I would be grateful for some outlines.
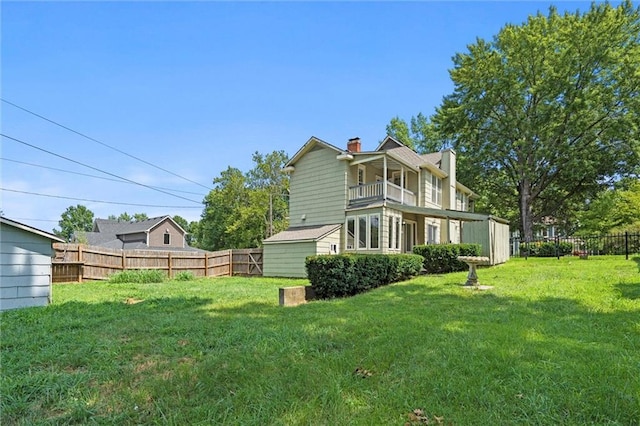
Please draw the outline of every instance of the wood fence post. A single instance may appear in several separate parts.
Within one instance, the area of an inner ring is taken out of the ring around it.
[[[228,250],[229,264],[229,276],[233,276],[233,250],[231,249]]]
[[[122,249],[121,256],[121,269],[124,270],[126,269],[126,252],[123,250]]]
[[[82,256],[83,257],[82,249],[82,245],[80,243],[78,246],[78,260],[79,262],[83,262]]]
[[[170,252],[168,252],[168,278],[171,279],[172,277],[172,253]]]
[[[205,252],[204,255],[204,276],[207,277],[208,275],[208,258],[207,254],[209,254]]]

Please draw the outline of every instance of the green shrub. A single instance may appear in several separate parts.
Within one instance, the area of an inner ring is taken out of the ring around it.
[[[345,255],[327,255],[309,256],[306,260],[307,276],[316,293],[316,297],[323,299],[330,298],[351,296],[384,285],[414,276],[420,272],[422,265],[422,256],[410,254],[395,254],[391,255],[375,254],[361,254],[355,255],[347,254]]]
[[[166,279],[166,275],[162,270],[149,269],[147,270],[126,270],[110,275],[108,281],[111,283],[161,283]]]
[[[191,281],[195,279],[193,272],[189,271],[183,271],[176,273],[173,279],[177,281]]]
[[[426,245],[413,246],[413,253],[420,255],[424,258],[423,266],[427,273],[431,273],[435,274],[442,273],[446,273],[458,271],[464,271],[468,269],[468,265],[462,262],[457,260],[457,256],[480,256],[482,247],[478,244],[430,244]]]
[[[562,256],[572,254],[573,250],[573,244],[569,242],[559,242],[556,246],[556,243],[552,241],[540,242],[524,243],[521,248],[521,252],[520,256],[541,257],[551,257]]]

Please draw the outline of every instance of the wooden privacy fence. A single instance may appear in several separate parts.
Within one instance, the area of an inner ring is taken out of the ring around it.
[[[147,250],[117,250],[77,244],[54,243],[55,258],[52,263],[53,282],[81,282],[85,280],[105,280],[112,274],[125,270],[155,269],[165,271],[169,278],[175,277],[179,272],[188,271],[197,277],[210,277],[240,275],[262,275],[262,249],[239,249],[210,252],[165,251]]]

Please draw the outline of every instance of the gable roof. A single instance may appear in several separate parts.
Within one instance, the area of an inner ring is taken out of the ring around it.
[[[316,137],[312,136],[294,155],[286,164],[285,167],[293,166],[297,161],[314,147],[314,146],[319,145],[324,147],[335,151],[339,154],[344,153],[345,151]]]
[[[319,225],[295,227],[291,227],[283,231],[264,240],[263,243],[290,242],[317,241],[328,235],[341,227],[341,224],[331,224],[327,225]]]
[[[0,216],[0,222],[2,225],[6,225],[32,233],[58,242],[65,242],[63,239],[55,235],[16,221],[7,218],[3,216]]]
[[[157,217],[137,222],[124,222],[115,220],[103,219],[96,219],[94,222],[94,233],[101,233],[117,235],[123,235],[135,233],[148,232],[159,225],[166,220],[171,221],[180,230],[186,235],[186,231],[169,216],[165,216]]]

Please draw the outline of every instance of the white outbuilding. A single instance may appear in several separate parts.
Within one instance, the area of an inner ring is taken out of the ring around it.
[[[51,302],[52,292],[52,266],[53,242],[65,242],[61,238],[49,233],[4,217],[0,217],[0,310],[37,306],[45,306]]]

